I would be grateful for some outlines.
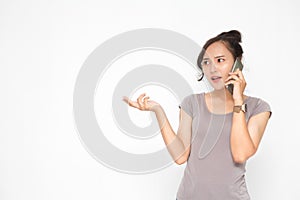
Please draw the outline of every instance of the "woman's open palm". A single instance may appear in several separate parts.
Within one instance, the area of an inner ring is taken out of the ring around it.
[[[123,97],[123,101],[127,103],[130,106],[136,108],[140,110],[147,111],[154,111],[159,105],[158,103],[152,100],[149,100],[150,97],[146,96],[146,94],[144,93],[137,98],[137,101],[134,101],[130,100],[127,96]]]

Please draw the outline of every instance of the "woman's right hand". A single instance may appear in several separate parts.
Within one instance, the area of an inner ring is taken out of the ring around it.
[[[130,100],[127,96],[123,97],[123,101],[127,103],[130,106],[138,109],[144,111],[154,111],[161,106],[156,102],[148,99],[151,98],[145,95],[147,94],[143,93],[137,99],[137,101],[134,101]]]

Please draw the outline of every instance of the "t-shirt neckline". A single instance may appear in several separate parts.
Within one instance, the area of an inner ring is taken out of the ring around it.
[[[205,100],[205,94],[204,92],[200,94],[206,111],[207,112],[212,115],[219,116],[225,116],[232,115],[233,113],[233,111],[228,113],[221,114],[213,113],[209,110]],[[245,100],[243,101],[246,103],[250,97],[251,96],[247,96]]]

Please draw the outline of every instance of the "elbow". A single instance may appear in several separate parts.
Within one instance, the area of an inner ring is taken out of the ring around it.
[[[244,156],[233,156],[233,160],[235,163],[242,164],[246,162],[248,158],[247,158]]]
[[[179,156],[175,157],[177,158],[173,157],[176,164],[181,165],[187,162],[189,158],[190,152],[190,147],[188,147],[185,151],[184,153]]]
[[[187,162],[187,160],[188,159],[181,157],[176,160],[175,161],[175,162],[177,165],[181,165]]]
[[[176,161],[174,162],[178,165],[181,165],[185,163],[186,162],[180,162]]]
[[[255,147],[254,149],[246,154],[241,154],[233,155],[233,160],[235,163],[242,164],[246,162],[249,158],[255,154],[256,150]]]

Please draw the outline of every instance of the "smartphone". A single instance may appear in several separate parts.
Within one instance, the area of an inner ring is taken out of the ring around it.
[[[238,58],[237,57],[233,65],[231,72],[233,72],[237,70],[238,68],[241,72],[243,68],[243,65],[240,59]],[[232,95],[233,93],[233,84],[229,84],[227,87],[227,88]]]

